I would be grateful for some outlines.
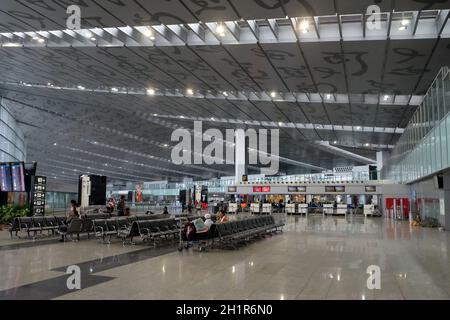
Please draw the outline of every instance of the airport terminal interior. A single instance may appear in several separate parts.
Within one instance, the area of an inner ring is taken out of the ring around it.
[[[0,300],[305,300],[450,300],[450,1],[406,0],[141,0],[120,1],[98,0],[68,1],[0,0]]]

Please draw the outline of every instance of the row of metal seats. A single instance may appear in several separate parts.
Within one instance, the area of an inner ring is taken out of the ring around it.
[[[10,225],[9,231],[12,238],[14,232],[17,237],[21,237],[17,234],[24,232],[27,233],[28,238],[34,238],[38,235],[42,235],[45,230],[48,236],[55,235],[56,232],[61,233],[60,231],[61,227],[66,226],[65,222],[66,220],[65,216],[34,216],[32,217],[16,217]],[[69,233],[87,233],[89,235],[92,230],[92,221],[95,219],[106,219],[110,217],[108,213],[97,213],[93,214],[82,214],[79,219],[75,219],[72,221],[79,220],[81,222],[75,222],[72,226],[69,223],[68,229]]]
[[[9,230],[11,239],[14,235],[20,238],[19,233],[26,233],[29,238],[34,238],[38,235],[43,235],[46,231],[48,236],[52,236],[58,233],[65,235],[70,235],[74,234],[78,236],[83,233],[87,233],[88,238],[93,231],[93,220],[103,220],[110,219],[111,215],[108,213],[91,213],[89,214],[82,214],[79,219],[75,219],[66,226],[65,222],[66,218],[63,216],[44,216],[22,217],[16,217],[10,225]],[[134,216],[124,217],[127,225],[131,225],[134,221],[149,220],[153,220],[161,217],[163,215],[142,215],[138,216]]]
[[[133,245],[133,238],[137,237],[141,238],[143,242],[152,241],[155,248],[157,240],[176,239],[180,231],[179,227],[176,220],[172,218],[169,219],[143,220],[134,221],[129,228],[117,228],[117,236],[122,239],[124,245],[128,239]],[[111,232],[113,236],[115,234],[112,228]]]
[[[252,217],[247,219],[230,221],[226,223],[216,224],[216,228],[217,236],[221,242],[225,244],[229,243],[235,246],[237,242],[244,240],[248,240],[254,237],[259,236],[268,232],[281,230],[280,228],[284,226],[284,222],[276,222],[273,216],[269,215],[269,216]]]
[[[13,233],[15,233],[15,236],[19,237],[18,232],[26,232],[29,238],[32,233],[34,237],[39,233],[47,231],[49,235],[54,235],[56,231],[60,226],[64,224],[65,217],[49,216],[44,217],[16,217],[10,225],[9,230],[11,239],[13,237]]]

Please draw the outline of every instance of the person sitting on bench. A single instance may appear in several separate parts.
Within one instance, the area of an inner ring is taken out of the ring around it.
[[[77,208],[77,204],[75,200],[71,200],[70,205],[70,209],[68,213],[66,214],[65,225],[60,227],[60,230],[63,231],[67,231],[68,226],[72,220],[77,219],[78,219],[80,215],[79,214]],[[61,238],[59,241],[64,241],[64,236],[63,234]]]

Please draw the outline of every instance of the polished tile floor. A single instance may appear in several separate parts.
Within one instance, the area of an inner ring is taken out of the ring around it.
[[[0,299],[238,299],[445,299],[450,299],[450,232],[410,227],[408,222],[397,222],[381,218],[309,216],[311,217],[289,217],[284,232],[262,239],[236,250],[214,250],[202,253],[190,250],[179,253],[174,245],[155,249],[141,245],[123,247],[120,242],[101,244],[93,240],[63,243],[48,240],[36,241],[31,247],[28,240],[9,240],[9,234],[0,231]],[[69,290],[66,285],[67,277],[64,270],[73,263],[81,267],[81,290]],[[368,265],[378,265],[381,270],[381,289],[368,290],[366,282],[369,276],[366,272]]]

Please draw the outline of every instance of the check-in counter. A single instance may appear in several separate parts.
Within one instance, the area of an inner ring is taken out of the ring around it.
[[[323,204],[323,214],[325,215],[327,214],[331,214],[331,216],[334,212],[334,208],[333,204]]]
[[[296,212],[296,205],[295,203],[293,204],[286,204],[286,213],[289,214],[295,214]]]
[[[341,215],[346,215],[347,213],[347,205],[345,204],[337,204],[336,214]]]
[[[232,203],[230,202],[228,206],[228,213],[232,213],[233,214],[237,213],[238,209],[238,207],[237,203]]]
[[[260,204],[258,203],[251,203],[250,205],[250,209],[252,214],[259,214],[260,212]]]
[[[364,205],[364,206],[363,210],[364,216],[373,215],[375,209],[373,204],[367,204],[369,205]]]
[[[265,214],[271,214],[272,210],[272,205],[269,203],[264,203],[262,206],[262,213]]]
[[[305,203],[301,203],[299,204],[298,205],[298,212],[299,214],[303,214],[307,215],[308,206],[309,205]]]

